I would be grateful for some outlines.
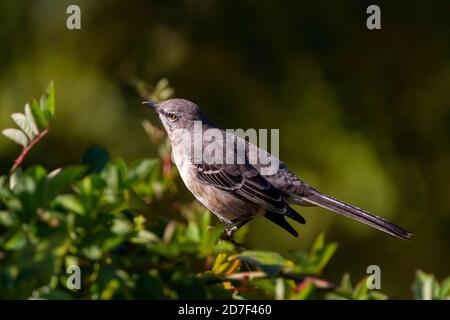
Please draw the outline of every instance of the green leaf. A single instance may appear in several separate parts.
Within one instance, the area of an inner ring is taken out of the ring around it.
[[[14,221],[14,220],[11,213],[8,211],[0,211],[0,226],[2,225],[6,227],[10,227],[13,225]]]
[[[39,129],[42,130],[46,129],[48,125],[48,122],[43,111],[41,109],[38,102],[34,99],[31,104],[31,112]]]
[[[414,282],[412,287],[415,299],[422,300],[431,300],[434,298],[437,285],[435,278],[432,274],[428,274],[420,270],[416,271],[416,278]]]
[[[341,281],[340,289],[347,292],[351,292],[353,290],[350,278],[350,274],[349,273],[345,273]]]
[[[28,122],[25,115],[20,113],[13,113],[11,116],[11,117],[14,121],[25,134],[26,134],[30,141],[35,137],[35,134],[28,123]]]
[[[87,258],[95,261],[96,260],[100,259],[103,253],[101,249],[98,245],[94,244],[91,245],[86,247],[81,250],[81,251]]]
[[[170,87],[169,81],[167,79],[163,78],[158,82],[152,95],[154,101],[161,101],[166,100],[173,96],[174,94],[174,89]]]
[[[115,159],[112,164],[115,168],[117,172],[117,186],[119,189],[124,188],[127,186],[128,178],[128,169],[125,163],[122,159]]]
[[[193,221],[189,221],[188,226],[186,230],[186,236],[189,241],[196,242],[196,243],[200,241],[200,233],[198,225]]]
[[[66,188],[77,180],[82,177],[86,169],[82,167],[72,166],[71,168],[70,166],[60,171],[55,175],[51,175],[47,176],[46,191],[46,197],[50,200],[55,197],[58,193]]]
[[[53,289],[48,286],[45,286],[33,292],[33,294],[30,299],[37,299],[58,300],[69,300],[73,299],[69,292],[64,291],[59,289]]]
[[[29,104],[27,103],[24,108],[26,120],[33,134],[36,135],[39,133],[39,129],[38,128],[34,117]]]
[[[9,180],[9,186],[10,190],[14,190],[19,181],[22,176],[22,172],[21,168],[18,168],[18,169],[14,171]]]
[[[124,190],[125,200],[128,206],[132,209],[139,210],[145,212],[148,216],[152,215],[152,211],[150,209],[149,205],[131,188],[126,188],[128,189]]]
[[[53,118],[55,112],[55,108],[54,89],[53,82],[52,80],[47,88],[46,93],[41,97],[40,104],[41,109],[46,117],[47,121]]]
[[[330,292],[325,295],[326,300],[349,300],[349,297],[338,292]]]
[[[368,290],[367,281],[367,277],[365,277],[356,285],[354,290],[353,293],[353,297],[358,300],[367,300],[368,296],[367,295],[369,288]]]
[[[314,241],[308,255],[304,252],[294,252],[289,254],[289,258],[296,262],[295,272],[313,275],[319,275],[323,270],[330,260],[334,254],[338,247],[336,243],[325,244],[325,237],[323,232],[321,232]]]
[[[316,273],[317,273],[321,272],[323,268],[327,265],[330,259],[331,259],[338,247],[336,243],[331,243],[327,245],[320,251],[318,259],[316,266]]]
[[[255,265],[270,276],[275,276],[279,274],[283,270],[292,267],[293,263],[283,257],[278,253],[267,251],[252,251],[248,250],[232,257],[249,263]]]
[[[24,148],[28,145],[29,141],[26,135],[21,130],[10,128],[3,130],[2,133],[3,135],[16,143],[23,146]]]
[[[5,250],[10,250],[14,251],[15,250],[19,250],[25,247],[27,242],[26,237],[23,231],[22,230],[18,230],[4,245]]]
[[[373,300],[387,300],[388,298],[388,296],[382,293],[376,291],[372,291],[368,294],[370,295],[370,299]]]
[[[316,252],[320,250],[324,247],[325,241],[325,235],[323,231],[319,233],[319,234],[315,240],[312,246],[311,251],[312,252]]]
[[[70,212],[73,212],[77,214],[84,215],[85,211],[81,201],[75,195],[71,195],[67,194],[68,195],[59,195],[54,199],[52,203],[62,206],[65,209]]]
[[[124,236],[128,234],[133,230],[133,226],[132,223],[125,219],[119,219],[119,218],[113,220],[113,224],[111,228],[111,231],[115,234],[122,236]]]
[[[47,171],[46,170],[43,166],[39,165],[36,165],[25,170],[24,175],[30,178],[36,182],[40,182],[40,181],[44,180],[47,175]]]
[[[156,242],[160,240],[157,235],[147,230],[140,230],[137,234],[135,238],[134,236],[131,240],[131,242],[138,244],[144,244],[154,242]]]
[[[141,180],[150,173],[155,166],[159,163],[159,159],[145,159],[139,161],[131,166],[129,170],[128,177],[128,182],[131,184],[136,182],[137,181]]]
[[[440,290],[439,298],[442,299],[450,299],[450,277],[448,278],[447,278],[441,283]]]

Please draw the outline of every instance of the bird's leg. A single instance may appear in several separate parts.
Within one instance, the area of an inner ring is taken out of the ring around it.
[[[234,245],[241,251],[245,250],[245,248],[242,243],[239,243],[234,240],[233,236],[234,232],[238,229],[232,228],[234,229],[229,229],[224,229],[224,232],[221,238],[219,239],[231,242]]]
[[[234,239],[233,236],[236,231],[252,219],[250,218],[243,218],[245,219],[240,219],[231,223],[231,224],[226,225],[224,229],[224,233],[221,239],[229,241],[238,247],[238,248],[245,249],[241,243],[237,243]]]
[[[238,229],[238,227],[234,226],[230,226],[232,227],[225,227],[224,230],[224,237],[231,239],[232,239],[234,234]]]

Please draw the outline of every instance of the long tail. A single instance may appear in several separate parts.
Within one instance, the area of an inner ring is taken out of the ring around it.
[[[320,193],[316,191],[314,191],[306,197],[302,197],[302,200],[306,201],[311,204],[319,206],[368,225],[392,235],[408,240],[411,238],[412,234],[406,230],[380,217],[346,203]]]

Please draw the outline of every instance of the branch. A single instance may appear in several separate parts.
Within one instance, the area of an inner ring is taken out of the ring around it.
[[[326,280],[311,276],[304,276],[296,274],[290,273],[284,273],[280,275],[287,279],[295,280],[299,283],[295,290],[301,291],[308,283],[312,283],[320,289],[335,289],[339,286],[335,284]],[[259,278],[271,278],[265,272],[261,271],[252,271],[248,272],[243,272],[231,274],[223,278],[226,280],[235,281],[246,282],[252,279]]]
[[[34,145],[40,141],[47,133],[49,129],[48,127],[47,127],[34,138],[30,143],[30,144],[25,147],[22,151],[18,158],[15,160],[13,165],[8,175],[12,175],[17,168],[21,166],[25,158]]]

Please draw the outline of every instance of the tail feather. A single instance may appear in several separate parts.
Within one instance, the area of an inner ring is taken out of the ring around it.
[[[363,223],[390,234],[401,238],[407,240],[411,238],[412,234],[406,230],[378,216],[344,202],[322,194],[316,191],[305,197],[302,197],[303,200],[315,205],[322,207]]]
[[[287,231],[291,234],[296,237],[298,237],[298,234],[296,230],[286,221],[285,216],[278,213],[276,213],[268,211],[265,215],[266,218],[279,226]]]

